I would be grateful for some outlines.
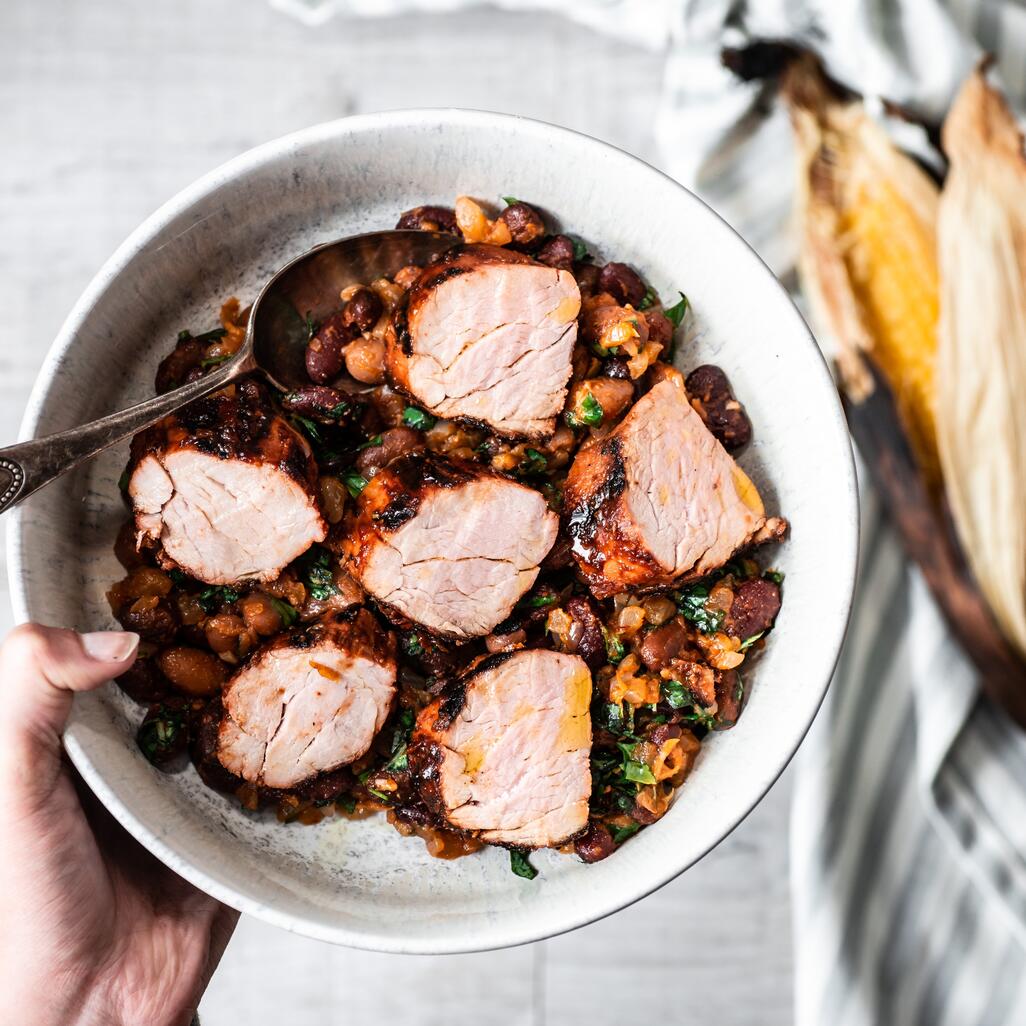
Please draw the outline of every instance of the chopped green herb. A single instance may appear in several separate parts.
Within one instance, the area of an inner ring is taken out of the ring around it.
[[[227,605],[236,602],[239,598],[239,592],[227,586],[212,586],[203,590],[198,597],[199,603],[207,614],[213,614],[219,606],[223,604]]]
[[[524,473],[529,474],[538,474],[544,472],[548,462],[545,456],[537,450],[532,448],[529,448],[524,451],[528,461],[524,468]]]
[[[219,340],[227,335],[227,330],[223,328],[217,328],[193,337],[196,341],[204,343]]]
[[[358,447],[358,452],[369,448],[382,446],[383,436],[379,434],[372,437]]]
[[[516,875],[527,880],[533,880],[539,873],[531,864],[526,853],[516,849],[510,849],[510,867],[512,872]]]
[[[573,246],[573,258],[575,262],[579,262],[589,258],[590,254],[586,246],[581,240],[574,236],[570,236]]]
[[[345,401],[341,401],[334,406],[328,411],[327,415],[333,419],[337,419],[343,416],[350,408],[350,404]]]
[[[650,287],[648,287],[644,296],[637,306],[637,309],[644,311],[655,304],[656,298],[654,290]]]
[[[507,206],[511,206],[520,202],[516,197],[508,196],[503,196],[502,199]]]
[[[716,723],[715,713],[697,706],[695,706],[690,713],[685,714],[683,717],[686,721],[694,722],[710,731],[715,729]]]
[[[399,716],[393,737],[390,760],[383,766],[383,772],[393,771],[400,772],[405,770],[408,764],[407,747],[414,725],[414,712],[410,709],[403,709]]]
[[[140,748],[151,762],[159,762],[176,753],[180,734],[185,727],[185,718],[181,711],[161,706],[156,716],[143,722],[136,737]]]
[[[584,397],[580,405],[581,414],[580,419],[589,426],[596,427],[601,425],[604,414],[603,408],[594,395],[589,392]]]
[[[603,703],[599,710],[599,726],[603,727],[611,733],[617,735],[624,734],[624,724],[623,709],[621,703]]]
[[[307,331],[307,341],[311,340],[317,332],[319,325],[313,320],[311,311],[307,311],[305,318],[305,324]]]
[[[189,579],[187,575],[182,571],[178,569],[173,569],[169,571],[169,575],[173,583],[180,586],[185,584]]]
[[[622,660],[625,654],[625,647],[616,634],[608,632],[603,626],[602,631],[605,643],[607,659],[610,663],[617,664]]]
[[[766,632],[762,631],[743,640],[738,651],[745,651],[761,638],[763,637]]]
[[[678,610],[685,619],[692,623],[705,634],[717,633],[723,625],[725,614],[723,610],[717,609],[708,610],[705,605],[710,590],[707,584],[700,582],[681,590],[677,597]]]
[[[291,419],[295,425],[301,427],[313,442],[321,442],[321,435],[320,430],[317,424],[308,418],[293,413]]]
[[[784,579],[784,574],[774,570],[767,570],[763,575],[763,577],[778,585],[782,583]]]
[[[693,699],[689,689],[676,680],[668,680],[661,683],[661,693],[663,698],[672,709],[680,709],[693,703]]]
[[[737,683],[735,689],[735,700],[740,703],[743,699],[744,695],[744,683],[741,674],[737,672]]]
[[[534,609],[543,608],[556,603],[559,599],[559,594],[548,594],[536,595],[524,599],[517,603],[517,608],[530,608]]]
[[[178,332],[177,339],[178,342],[182,342],[192,337],[192,332],[188,329],[183,329]]]
[[[342,808],[346,812],[350,814],[354,813],[356,808],[356,800],[350,795],[344,795],[336,799],[336,804]]]
[[[292,626],[298,618],[298,611],[289,603],[275,597],[271,597],[271,602],[273,607],[281,619],[283,627],[287,628]]]
[[[362,492],[369,482],[355,469],[346,472],[342,476],[342,480],[350,494],[353,498],[357,498]]]
[[[689,307],[689,302],[686,296],[682,292],[678,292],[681,298],[679,302],[671,307],[664,309],[665,316],[671,321],[675,328],[680,326],[686,314]]]
[[[334,575],[331,565],[331,555],[329,551],[320,546],[315,545],[304,556],[301,561],[304,565],[305,575],[305,582],[312,598],[323,601],[338,593],[334,580]]]
[[[208,358],[201,360],[200,366],[204,368],[208,368],[220,365],[230,359],[233,354],[223,354],[218,356]]]
[[[624,766],[624,775],[626,779],[632,782],[644,785],[654,785],[656,780],[650,768],[645,764],[628,758]]]
[[[127,491],[129,480],[129,474],[127,466],[122,472],[118,480],[118,487],[120,491],[125,492]]]
[[[431,429],[436,424],[436,418],[420,409],[412,406],[406,406],[403,412],[402,419],[404,424],[415,429],[426,431]]]
[[[420,637],[416,634],[407,634],[402,636],[402,643],[404,651],[407,655],[413,657],[423,654],[424,650]]]
[[[368,787],[367,790],[369,794],[373,795],[383,802],[390,802],[390,796],[373,788]]]
[[[621,844],[640,830],[640,824],[636,823],[631,823],[629,825],[617,828],[613,833],[612,838],[615,844]]]

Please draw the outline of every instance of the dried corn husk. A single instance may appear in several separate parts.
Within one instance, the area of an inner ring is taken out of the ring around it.
[[[935,363],[937,342],[938,288],[936,249],[937,187],[918,165],[894,146],[884,130],[869,116],[860,101],[840,97],[836,88],[825,79],[818,61],[809,56],[796,61],[783,76],[782,93],[789,106],[797,147],[798,176],[796,206],[800,237],[799,271],[816,330],[830,335],[838,345],[837,364],[846,393],[855,402],[863,401],[875,386],[865,358],[870,359],[894,394],[899,416],[929,486],[939,483],[935,420]]]
[[[945,415],[939,425],[939,447],[946,489],[964,553],[1004,635],[1026,656],[1026,166],[1021,135],[1002,97],[986,83],[981,69],[967,80],[946,118],[942,140],[951,165],[940,202],[939,232],[942,308],[939,330],[938,402]]]

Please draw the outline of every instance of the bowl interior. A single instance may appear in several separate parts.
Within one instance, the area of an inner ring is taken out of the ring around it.
[[[692,301],[694,316],[677,360],[686,369],[710,361],[724,367],[755,424],[755,440],[740,460],[762,491],[769,509],[791,519],[792,537],[770,557],[786,576],[784,605],[771,641],[749,673],[750,701],[737,727],[707,741],[695,770],[667,817],[594,867],[547,851],[533,857],[542,873],[531,883],[510,874],[505,852],[493,850],[454,862],[432,860],[419,841],[400,838],[382,819],[282,826],[271,817],[253,816],[201,784],[192,769],[170,776],[152,769],[132,740],[140,711],[113,686],[77,700],[66,744],[80,771],[124,825],[163,860],[205,889],[240,909],[309,935],[363,947],[401,951],[459,951],[519,943],[571,928],[620,908],[675,876],[725,836],[759,800],[794,753],[823,696],[845,628],[854,574],[857,514],[850,449],[835,393],[813,340],[783,290],[745,244],[697,199],[638,160],[584,136],[517,118],[457,111],[421,111],[359,117],[317,127],[246,154],[203,179],[155,214],[115,253],[71,314],[40,377],[24,426],[26,436],[67,428],[150,395],[155,366],[180,329],[214,327],[219,304],[233,294],[248,303],[272,271],[316,243],[393,225],[400,210],[425,202],[450,203],[459,192],[494,201],[509,193],[538,203],[562,226],[584,238],[598,257],[631,262],[666,298],[683,289]],[[11,569],[17,616],[82,629],[114,627],[103,593],[121,574],[111,546],[125,513],[116,484],[128,451],[124,444],[37,495],[20,509],[11,536]]]

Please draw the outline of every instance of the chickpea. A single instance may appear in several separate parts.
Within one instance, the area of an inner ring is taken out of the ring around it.
[[[227,671],[224,663],[211,653],[190,647],[179,646],[164,650],[155,658],[160,670],[176,689],[189,695],[200,697],[207,697],[216,694],[222,687],[227,677]]]
[[[345,487],[337,477],[326,475],[320,477],[318,484],[319,494],[324,515],[330,524],[338,524],[343,519],[347,493]]]
[[[262,592],[253,592],[240,599],[239,606],[245,625],[263,636],[270,636],[282,628],[282,620],[270,597]]]
[[[381,384],[385,378],[385,344],[379,339],[358,338],[345,349],[345,366],[351,377],[364,384]]]
[[[248,629],[243,619],[233,614],[223,613],[210,617],[204,625],[206,641],[209,646],[214,652],[219,654],[226,653],[237,654],[240,636]]]

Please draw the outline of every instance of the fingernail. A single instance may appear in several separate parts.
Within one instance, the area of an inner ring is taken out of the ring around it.
[[[133,632],[110,632],[94,632],[81,635],[83,648],[87,655],[98,661],[113,662],[123,661],[133,655],[139,644],[139,635]]]

